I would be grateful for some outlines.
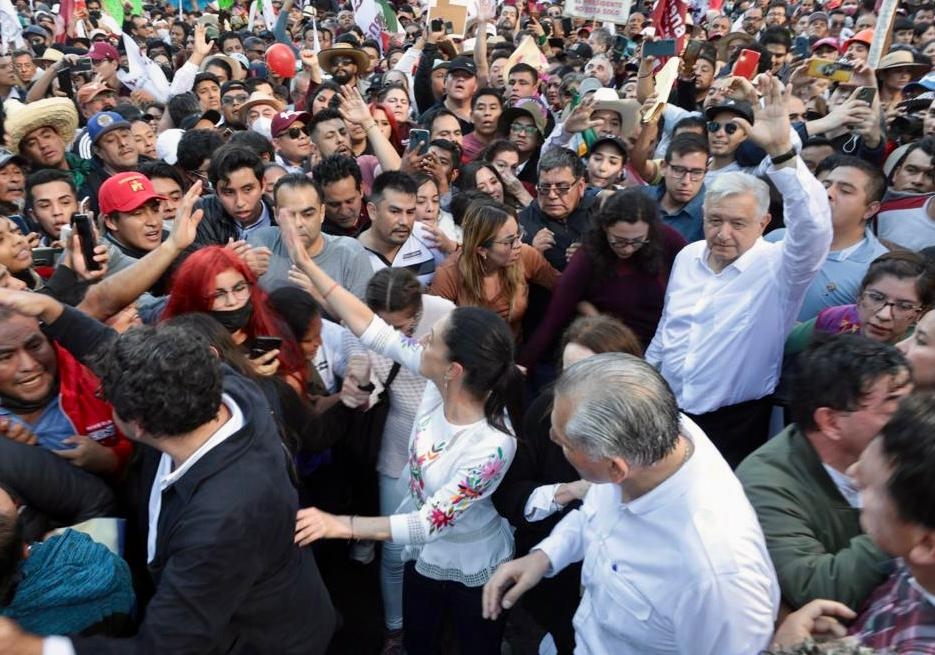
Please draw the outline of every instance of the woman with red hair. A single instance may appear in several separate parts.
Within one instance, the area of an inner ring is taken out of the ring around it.
[[[236,344],[249,346],[258,337],[270,336],[282,338],[282,347],[250,359],[257,373],[264,375],[280,374],[302,395],[305,391],[305,360],[297,343],[282,322],[269,306],[267,296],[257,283],[256,277],[242,259],[229,249],[219,246],[208,246],[198,250],[188,257],[175,274],[169,297],[161,318],[165,320],[183,314],[198,312],[209,314],[228,330]]]
[[[377,126],[394,147],[401,156],[404,150],[400,133],[400,127],[391,109],[382,104],[376,103],[370,103],[368,107],[371,115],[374,119]]]

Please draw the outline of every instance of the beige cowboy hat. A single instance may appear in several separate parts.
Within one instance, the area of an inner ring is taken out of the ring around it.
[[[274,97],[260,92],[255,91],[249,96],[248,101],[244,103],[240,109],[241,120],[245,120],[244,119],[251,108],[258,105],[268,105],[274,107],[277,113],[281,112],[285,109],[283,103]]]
[[[717,50],[717,57],[719,61],[727,61],[727,54],[729,47],[739,42],[741,46],[745,46],[755,42],[755,38],[745,32],[731,32],[715,42]]]
[[[60,50],[51,47],[47,47],[40,56],[36,57],[34,60],[37,65],[44,67],[55,63],[64,59],[64,53]]]
[[[323,71],[330,72],[332,67],[332,62],[335,57],[350,57],[357,66],[359,74],[363,74],[369,64],[369,60],[364,52],[356,49],[349,43],[338,42],[331,48],[325,49],[318,53],[318,57],[319,63]]]
[[[78,114],[73,102],[68,98],[47,98],[24,104],[6,102],[7,113],[5,125],[7,142],[10,149],[16,153],[20,153],[20,142],[30,133],[42,127],[52,127],[61,137],[67,145],[73,140],[78,127]]]
[[[621,119],[621,134],[628,136],[632,134],[637,125],[641,106],[638,101],[630,99],[621,99],[616,90],[609,88],[600,88],[593,93],[594,106],[592,110],[608,110],[617,113]]]
[[[918,63],[915,61],[912,53],[906,50],[892,51],[882,57],[876,71],[878,73],[889,70],[902,69],[908,69],[913,79],[917,79],[931,70],[931,66],[926,64]]]

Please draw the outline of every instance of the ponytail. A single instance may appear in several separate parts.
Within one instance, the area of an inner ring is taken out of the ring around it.
[[[504,365],[500,373],[496,378],[484,405],[485,418],[490,425],[503,432],[514,435],[519,439],[523,423],[524,393],[525,378],[518,366],[511,362]],[[512,432],[504,417],[505,410],[512,428]]]

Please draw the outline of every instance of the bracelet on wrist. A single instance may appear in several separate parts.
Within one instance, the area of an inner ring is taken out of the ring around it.
[[[782,164],[796,157],[797,153],[794,147],[789,150],[779,155],[770,157],[771,163],[775,166]]]

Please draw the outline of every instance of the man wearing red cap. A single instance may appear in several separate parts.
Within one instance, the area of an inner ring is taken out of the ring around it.
[[[129,91],[125,89],[117,77],[119,66],[119,53],[114,46],[106,42],[99,41],[93,43],[91,48],[88,52],[88,56],[91,60],[93,72],[98,79],[120,95],[129,95]]]
[[[107,245],[117,250],[125,256],[111,259],[117,265],[109,268],[110,275],[129,266],[160,246],[169,234],[163,230],[163,214],[160,203],[166,199],[157,193],[151,181],[139,172],[124,172],[115,174],[103,182],[98,193],[98,200],[101,214],[107,233],[104,239]],[[150,291],[156,295],[162,295],[168,287],[169,271],[162,276]]]
[[[307,124],[310,119],[310,114],[306,112],[286,111],[276,114],[273,118],[271,124],[271,133],[273,146],[276,150],[276,161],[284,167],[290,173],[304,174],[310,170],[309,160],[312,150],[310,138],[307,129]]]

